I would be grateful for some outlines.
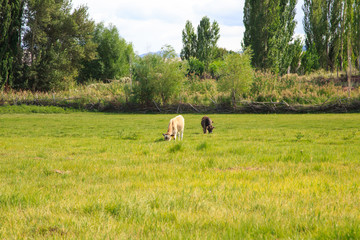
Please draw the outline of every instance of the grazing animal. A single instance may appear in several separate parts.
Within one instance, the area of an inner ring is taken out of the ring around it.
[[[176,139],[177,135],[179,135],[181,141],[183,138],[184,127],[185,125],[183,116],[180,115],[176,117],[171,119],[169,123],[168,130],[166,134],[163,134],[164,138],[164,140],[169,141],[170,141],[173,137],[176,142]]]
[[[205,135],[208,130],[208,133],[212,133],[212,132],[215,127],[213,126],[212,125],[213,121],[209,118],[210,117],[204,116],[201,121],[201,123],[203,130],[203,131]]]

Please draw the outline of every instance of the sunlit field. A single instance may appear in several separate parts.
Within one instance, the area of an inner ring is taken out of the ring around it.
[[[115,114],[70,112],[54,114],[0,114],[0,239],[47,239],[51,238],[84,239],[277,239],[360,239],[360,114],[278,115],[208,115],[214,122],[215,129],[212,135],[203,134],[200,122],[203,115],[185,114],[185,129],[183,141],[164,142],[161,134],[166,132],[169,120],[177,114],[165,115]]]

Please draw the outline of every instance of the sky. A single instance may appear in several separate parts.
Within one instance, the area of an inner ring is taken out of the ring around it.
[[[104,22],[107,27],[110,23],[116,26],[121,37],[127,41],[132,43],[135,51],[138,55],[150,52],[157,52],[165,45],[171,45],[179,55],[182,48],[182,31],[187,20],[191,21],[196,31],[202,17],[207,16],[211,22],[217,21],[220,27],[220,38],[218,42],[218,47],[226,48],[228,50],[241,51],[241,43],[245,29],[243,22],[243,9],[245,0],[150,0],[71,0],[74,8],[84,5],[88,6],[89,17],[97,23]],[[295,31],[295,35],[305,35],[302,26],[303,11],[300,9],[303,4],[303,0],[298,0],[296,12],[297,12],[296,19],[298,23]]]

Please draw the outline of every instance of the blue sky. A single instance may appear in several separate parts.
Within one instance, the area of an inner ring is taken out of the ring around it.
[[[90,17],[97,22],[102,22],[115,25],[118,29],[121,36],[128,42],[132,42],[135,50],[139,54],[158,51],[166,44],[172,45],[178,54],[182,47],[181,33],[184,28],[186,21],[190,20],[195,28],[199,23],[203,16],[208,16],[211,21],[217,21],[220,26],[220,38],[217,46],[236,51],[241,50],[241,43],[245,29],[243,23],[243,12],[244,0],[224,0],[220,1],[216,0],[150,0],[152,1],[138,0],[72,0],[73,6],[88,5]],[[296,21],[298,21],[297,27],[295,31],[295,35],[303,35],[302,21],[303,15],[301,8],[303,4],[303,0],[298,0]]]

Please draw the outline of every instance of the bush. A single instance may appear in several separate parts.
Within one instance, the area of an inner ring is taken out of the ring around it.
[[[194,57],[190,57],[188,61],[188,75],[192,75],[201,76],[203,75],[205,69],[205,65],[204,62],[201,61]]]
[[[150,54],[142,58],[138,59],[134,66],[134,70],[133,71],[135,84],[133,88],[133,93],[137,103],[148,104],[155,100],[160,101],[164,104],[168,103],[171,100],[180,93],[184,77],[184,72],[181,63],[174,59],[165,59],[158,55]]]
[[[251,56],[249,52],[246,52],[242,54],[230,54],[225,57],[224,64],[221,65],[220,69],[220,73],[219,88],[221,92],[230,93],[233,100],[233,104],[235,105],[236,98],[247,92],[250,88],[253,81],[254,73],[253,75],[253,70],[251,66]]]
[[[314,45],[313,45],[308,49],[307,50],[301,59],[301,63],[300,72],[301,72],[305,74],[312,72],[312,71],[320,69],[319,58]]]
[[[215,61],[211,63],[210,63],[209,67],[210,73],[212,78],[217,79],[220,77],[220,69],[224,63],[223,61]]]

